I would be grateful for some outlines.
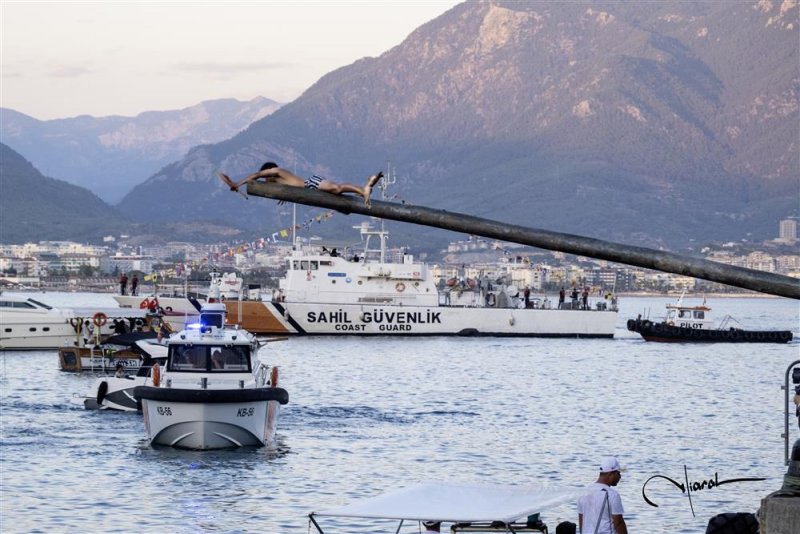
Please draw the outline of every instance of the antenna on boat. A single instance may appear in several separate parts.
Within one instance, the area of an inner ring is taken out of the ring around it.
[[[389,186],[396,183],[396,169],[394,172],[390,160],[387,160],[387,167],[386,174],[381,182],[379,186],[381,191],[381,200],[385,202],[388,198],[386,192]],[[380,240],[380,262],[384,264],[385,260],[386,241],[387,235],[385,229],[385,218],[380,218],[380,232],[379,236]]]
[[[292,237],[291,241],[292,245],[292,250],[297,250],[296,221],[296,215],[297,203],[292,203],[293,210],[292,231]],[[292,152],[293,158],[293,173],[297,176],[296,163],[297,161],[296,154],[293,150]]]

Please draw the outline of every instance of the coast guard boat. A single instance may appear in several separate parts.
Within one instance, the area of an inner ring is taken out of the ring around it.
[[[412,255],[404,255],[402,262],[392,263],[386,259],[386,241],[388,234],[384,229],[373,231],[366,224],[359,227],[363,243],[363,254],[347,258],[315,246],[297,246],[288,258],[286,275],[280,282],[280,289],[271,300],[226,301],[229,318],[249,331],[259,334],[302,335],[393,335],[416,336],[435,335],[533,337],[575,337],[612,338],[617,318],[616,300],[602,300],[584,308],[568,302],[560,310],[547,301],[525,308],[514,286],[467,279],[452,279],[441,292],[427,264],[415,261]],[[371,239],[378,239],[378,246],[370,249]]]
[[[225,327],[225,305],[210,296],[209,301],[202,309],[199,323],[187,325],[185,329],[169,337],[167,361],[163,372],[160,365],[153,365],[150,384],[138,386],[134,389],[134,396],[141,404],[146,431],[151,445],[162,445],[195,450],[219,449],[246,446],[263,446],[274,439],[280,405],[288,403],[288,393],[278,386],[278,372],[276,367],[271,368],[254,358],[259,344],[253,335],[237,327]]]

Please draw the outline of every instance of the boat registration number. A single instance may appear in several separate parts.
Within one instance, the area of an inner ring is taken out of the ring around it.
[[[170,407],[166,407],[159,406],[157,409],[158,414],[164,416],[171,416],[172,414],[171,409]]]
[[[242,408],[238,409],[237,416],[240,417],[249,417],[254,415],[254,409],[255,408],[252,407],[248,408]]]

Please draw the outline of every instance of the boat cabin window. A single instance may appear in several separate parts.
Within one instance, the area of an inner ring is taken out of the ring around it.
[[[312,260],[310,263],[310,269],[313,270],[317,270],[319,269],[319,265],[318,261],[316,261]]]
[[[38,306],[49,310],[54,308],[45,304],[36,300],[32,299],[28,299],[28,301]]]
[[[168,372],[202,372],[221,373],[232,372],[236,373],[251,372],[250,361],[250,346],[238,345],[225,346],[221,345],[183,345],[179,346],[171,346],[168,364]]]
[[[690,316],[690,312],[689,312],[686,310],[680,310],[678,314],[679,319],[680,318],[684,318]]]
[[[704,311],[695,311],[694,314],[694,318],[697,319],[704,319]]]
[[[3,300],[5,301],[0,301],[0,307],[7,308],[18,308],[35,309],[37,307],[28,302],[11,301],[7,301]]]

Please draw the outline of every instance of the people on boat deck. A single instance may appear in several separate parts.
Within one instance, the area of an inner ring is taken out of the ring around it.
[[[120,277],[119,281],[120,287],[120,291],[121,295],[126,295],[128,280],[128,278],[124,272],[123,272]]]
[[[113,326],[113,330],[115,334],[123,334],[127,332],[127,330],[124,319],[114,319],[112,324]]]
[[[584,310],[588,309],[588,304],[589,288],[585,287],[582,293],[582,307]]]
[[[274,162],[265,162],[258,172],[251,174],[235,184],[225,173],[218,172],[219,176],[232,191],[238,191],[241,186],[249,182],[263,178],[268,183],[277,183],[283,185],[293,186],[322,191],[340,195],[344,193],[354,193],[362,196],[366,205],[370,206],[370,197],[373,188],[383,176],[382,171],[369,177],[363,187],[348,183],[340,184],[316,175],[305,180],[285,169],[281,168]]]
[[[577,506],[579,531],[584,534],[590,533],[605,534],[627,534],[627,527],[623,516],[624,511],[620,495],[613,487],[619,484],[622,469],[616,457],[605,457],[600,464],[600,472],[596,482],[590,485],[586,494],[579,498]]]
[[[565,292],[565,288],[562,286],[559,293],[558,309],[562,309],[565,302],[565,297],[566,293]]]
[[[131,281],[131,295],[136,296],[138,295],[138,281],[139,283],[138,276],[134,274]]]
[[[212,355],[212,367],[215,369],[223,369],[224,367],[223,357],[220,350],[216,350]]]
[[[94,332],[94,326],[91,320],[85,320],[85,321],[82,327],[82,335],[84,343],[84,346],[86,346],[93,342]]]
[[[115,377],[118,378],[124,378],[125,374],[124,366],[120,363],[116,363],[115,373]]]
[[[530,294],[531,294],[529,286],[526,286],[523,293],[524,297],[524,306],[526,309],[530,307]]]

